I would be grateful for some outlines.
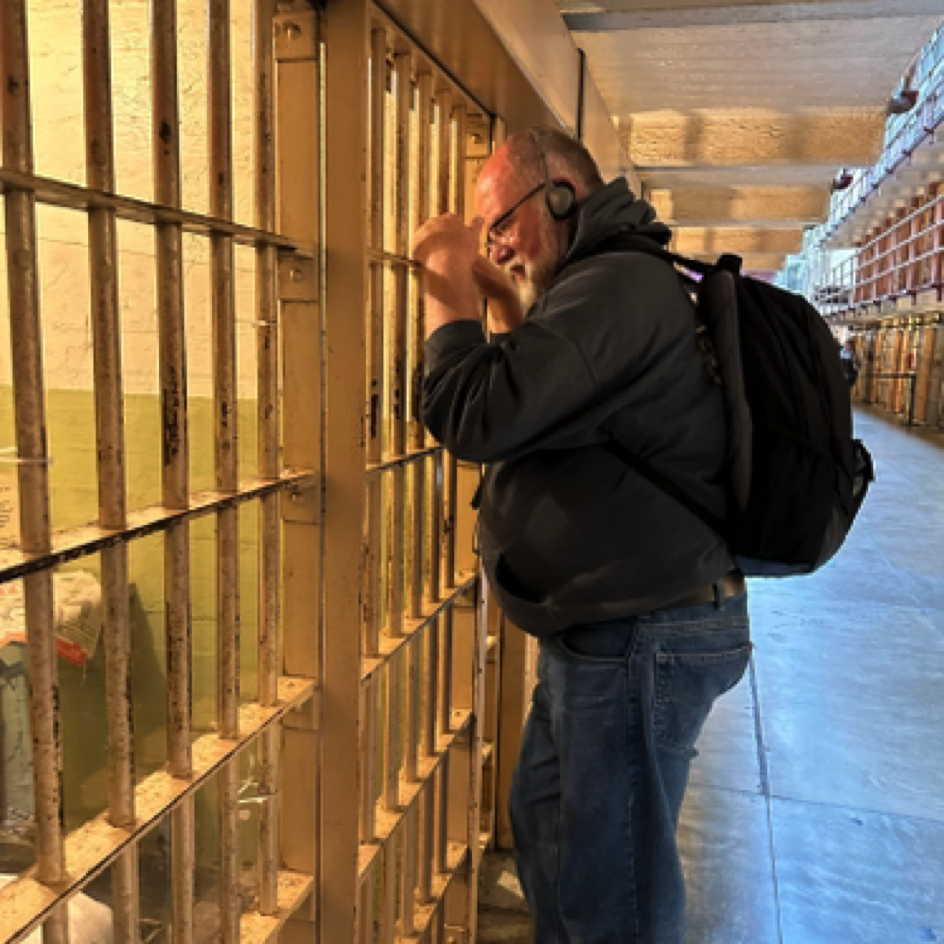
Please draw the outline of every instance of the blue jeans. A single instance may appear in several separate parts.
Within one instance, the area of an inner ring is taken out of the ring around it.
[[[739,682],[749,662],[751,649],[746,593],[718,605],[711,603],[578,627],[541,642],[536,686],[512,786],[511,812],[519,877],[535,922],[536,944],[683,944],[685,937],[684,878],[675,836],[696,741],[715,699]]]

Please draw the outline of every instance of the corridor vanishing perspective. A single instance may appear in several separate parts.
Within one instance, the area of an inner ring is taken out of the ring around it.
[[[703,260],[738,251],[748,272],[804,289],[862,356],[856,422],[879,463],[879,479],[841,556],[813,578],[755,583],[750,596],[757,647],[748,678],[717,707],[702,741],[680,833],[690,885],[690,944],[898,944],[944,939],[944,761],[937,747],[944,724],[944,491],[939,473],[944,415],[944,47],[941,0],[514,0],[0,0],[0,944],[268,944],[470,944],[529,935],[520,900],[498,878],[513,840],[506,802],[534,679],[536,643],[503,616],[481,574],[473,502],[483,468],[456,459],[423,427],[424,301],[410,240],[426,219],[448,211],[469,221],[480,167],[511,134],[539,124],[564,129],[586,145],[607,181],[622,175],[673,230],[673,248]],[[786,254],[814,241],[829,257],[802,286]]]

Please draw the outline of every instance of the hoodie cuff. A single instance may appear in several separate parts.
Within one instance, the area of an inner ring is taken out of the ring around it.
[[[425,347],[425,366],[427,373],[436,369],[442,361],[458,353],[462,353],[475,347],[486,343],[484,331],[480,323],[469,319],[462,319],[442,325],[427,339]]]

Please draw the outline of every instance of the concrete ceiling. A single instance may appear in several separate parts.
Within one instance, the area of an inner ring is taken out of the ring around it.
[[[912,59],[944,17],[944,0],[606,0],[555,0],[576,43],[586,54],[588,68],[619,128],[624,149],[662,218],[677,228],[677,247],[707,257],[723,249],[744,254],[746,265],[757,272],[780,268],[786,252],[796,251],[804,227],[823,220],[828,209],[830,186],[839,167],[870,166],[881,154],[887,101]]]

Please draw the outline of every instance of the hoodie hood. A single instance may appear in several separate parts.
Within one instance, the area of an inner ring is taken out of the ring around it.
[[[646,201],[635,197],[624,177],[619,177],[592,194],[579,206],[576,221],[576,227],[572,241],[561,262],[561,269],[576,259],[590,254],[596,245],[618,233],[630,233],[652,239],[660,246],[665,246],[670,242],[672,234],[668,226],[657,220],[654,208]]]

